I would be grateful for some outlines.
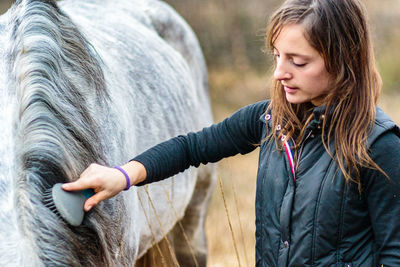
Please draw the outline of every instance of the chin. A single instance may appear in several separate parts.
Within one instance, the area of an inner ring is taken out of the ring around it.
[[[286,95],[286,99],[289,103],[294,104],[300,104],[305,103],[311,101],[308,99],[301,98],[291,95]]]

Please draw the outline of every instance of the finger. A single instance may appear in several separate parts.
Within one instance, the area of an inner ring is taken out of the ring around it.
[[[93,170],[98,166],[94,166],[97,164],[92,163],[83,171],[78,179],[79,180],[77,180],[73,182],[63,184],[62,187],[65,190],[70,191],[81,190],[91,188],[93,188],[93,185],[88,182],[89,178],[91,177],[91,173],[93,173]]]
[[[79,180],[77,180],[73,182],[63,184],[62,187],[65,190],[70,191],[81,190],[91,188],[93,188],[94,187],[87,182],[87,177],[90,177],[90,173],[93,173],[93,170],[97,168],[100,165],[93,163],[92,163],[83,171],[78,179]]]
[[[102,201],[108,198],[109,198],[107,193],[104,191],[100,191],[88,199],[86,201],[84,205],[84,209],[86,212],[88,211]]]
[[[83,190],[84,189],[92,188],[89,184],[82,179],[79,179],[75,181],[70,183],[66,183],[62,185],[62,188],[67,191]]]

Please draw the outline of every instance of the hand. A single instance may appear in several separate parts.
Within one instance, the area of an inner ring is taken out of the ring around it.
[[[126,188],[126,179],[122,172],[117,169],[108,167],[93,163],[80,175],[79,179],[73,182],[63,184],[62,188],[67,191],[81,190],[91,188],[95,190],[95,195],[86,200],[83,210],[88,211],[102,201],[111,198]],[[126,171],[131,181],[131,186],[145,180],[146,176],[146,171],[144,166],[140,163],[135,161],[132,161],[120,167]]]

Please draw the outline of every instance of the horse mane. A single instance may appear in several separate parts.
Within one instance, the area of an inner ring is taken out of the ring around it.
[[[16,180],[14,184],[19,230],[24,241],[28,243],[33,256],[24,255],[24,251],[20,251],[19,261],[29,265],[60,266],[84,266],[114,265],[113,254],[124,254],[113,244],[118,244],[118,240],[113,240],[113,236],[118,236],[120,218],[113,218],[113,212],[105,213],[101,207],[107,207],[107,203],[94,210],[89,219],[81,227],[70,227],[54,215],[42,202],[43,191],[52,187],[56,183],[74,180],[92,162],[106,163],[101,137],[100,123],[104,118],[93,119],[92,114],[105,114],[97,111],[104,110],[109,99],[101,66],[101,61],[95,51],[73,23],[57,6],[55,1],[20,0],[16,3],[11,11],[10,45],[8,54],[10,78],[15,86],[15,93],[17,100],[17,113],[15,151],[16,149]],[[121,209],[121,201],[113,203],[113,209]],[[111,229],[118,233],[106,234]],[[78,251],[85,251],[81,256]]]
[[[94,51],[69,18],[61,12],[53,1],[36,1],[28,0],[17,3],[20,9],[16,17],[12,33],[14,46],[11,53],[11,59],[17,87],[17,96],[19,100],[19,129],[22,138],[20,147],[25,169],[33,170],[37,162],[41,165],[49,166],[56,165],[53,169],[58,169],[62,172],[53,173],[45,180],[51,183],[68,180],[77,175],[88,163],[101,160],[103,156],[100,138],[97,134],[99,127],[91,116],[94,106],[103,104],[107,95],[103,73]],[[78,163],[86,165],[84,166],[74,166]],[[63,177],[55,180],[50,177]]]

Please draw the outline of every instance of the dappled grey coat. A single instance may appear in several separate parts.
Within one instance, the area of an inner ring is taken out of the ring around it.
[[[192,165],[197,166],[201,163],[214,162],[231,155],[248,153],[256,148],[256,144],[260,144],[260,151],[256,199],[256,265],[264,267],[305,266],[378,266],[400,266],[400,153],[400,129],[378,108],[376,121],[368,140],[371,158],[386,172],[390,180],[378,171],[370,169],[361,169],[362,194],[359,193],[357,185],[353,183],[346,183],[343,175],[336,163],[328,154],[322,143],[321,129],[325,111],[324,107],[315,107],[314,118],[307,127],[301,147],[295,182],[285,152],[277,151],[274,140],[266,140],[268,126],[270,131],[272,114],[264,114],[269,101],[264,101],[243,108],[222,122],[199,132],[177,137],[159,145],[135,158],[144,164],[148,172],[147,183],[167,177]],[[334,154],[333,144],[329,144]]]

